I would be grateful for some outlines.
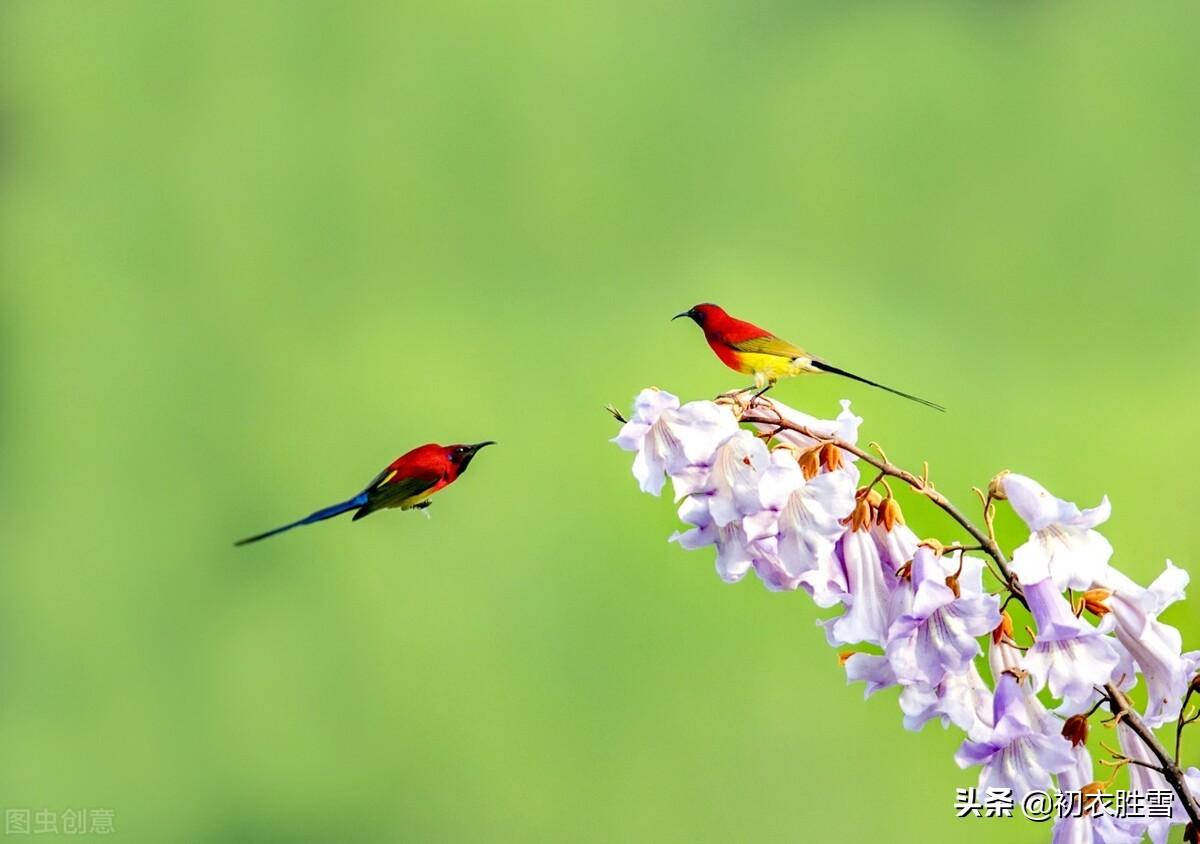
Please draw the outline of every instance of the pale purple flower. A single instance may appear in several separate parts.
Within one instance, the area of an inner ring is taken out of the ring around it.
[[[896,685],[896,678],[887,659],[882,655],[859,652],[849,655],[844,661],[844,666],[848,683],[861,681],[865,683],[864,699],[881,690]]]
[[[709,511],[717,526],[724,526],[747,515],[758,512],[762,506],[758,492],[760,482],[769,462],[769,455],[766,445],[748,430],[740,429],[717,449],[713,457],[708,484]]]
[[[994,679],[1007,673],[1020,677],[1026,673],[1020,668],[1024,655],[1011,641],[1004,639],[997,641],[993,636],[989,643],[988,658],[989,668]],[[1020,689],[1024,696],[1024,703],[1029,721],[1039,732],[1050,733],[1061,729],[1063,721],[1050,712],[1041,701],[1028,682],[1020,683]]]
[[[1084,709],[1094,693],[1094,687],[1108,683],[1119,662],[1119,655],[1111,640],[1103,632],[1075,616],[1069,603],[1049,577],[1038,582],[1024,585],[1024,595],[1037,626],[1036,640],[1026,654],[1021,666],[1029,673],[1035,692],[1049,685],[1052,696],[1065,700],[1068,714]],[[1106,622],[1104,627],[1111,627],[1111,622]]]
[[[904,524],[896,524],[890,532],[877,521],[871,528],[871,533],[877,544],[886,570],[895,573],[908,563],[912,561],[917,549],[919,540],[915,533]]]
[[[977,637],[993,631],[1000,623],[998,597],[982,593],[980,585],[982,563],[961,554],[962,570],[958,576],[960,596],[947,584],[947,577],[954,575],[957,564],[947,559],[940,559],[928,548],[920,547],[914,556],[911,569],[911,584],[904,587],[912,590],[912,606],[892,622],[887,633],[886,654],[898,678],[907,684],[919,682],[936,687],[947,673],[961,672],[981,650]]]
[[[688,495],[679,508],[680,520],[694,527],[684,532],[675,532],[669,539],[688,551],[715,544],[717,552],[715,564],[719,576],[725,581],[730,583],[739,582],[751,568],[758,569],[758,564],[773,556],[771,545],[761,542],[753,542],[747,538],[740,521],[732,521],[722,526],[716,524],[709,511],[709,497],[705,495]],[[789,585],[781,579],[773,577],[768,585],[774,589],[786,590],[795,589],[798,584]]]
[[[1088,589],[1112,556],[1112,547],[1104,537],[1093,529],[1108,519],[1111,509],[1107,496],[1095,507],[1081,511],[1076,504],[1056,498],[1037,482],[1023,475],[1009,473],[1002,478],[1003,489],[1014,511],[1025,521],[1031,532],[1029,540],[1014,551],[1011,568],[1022,583],[1031,583],[1042,579],[1047,571],[1059,589]]]
[[[806,481],[793,454],[787,449],[778,448],[771,453],[768,467],[762,474],[758,491],[763,509],[744,518],[746,531],[751,538],[774,537],[778,540],[780,568],[793,577],[831,565],[836,542],[847,531],[844,522],[854,508],[858,471],[851,466],[834,472],[824,472]]]
[[[878,547],[867,529],[846,532],[837,545],[837,553],[842,565],[846,586],[843,602],[846,608],[842,615],[823,622],[829,644],[835,646],[865,642],[882,646],[887,636],[889,595],[889,577],[885,574]]]
[[[905,687],[900,694],[899,703],[904,715],[904,727],[917,732],[932,718],[940,718],[944,728],[952,723],[967,734],[969,739],[984,740],[992,729],[993,695],[979,673],[973,659],[963,671],[947,674],[935,688],[919,683]]]
[[[1002,674],[997,681],[993,704],[993,726],[982,740],[965,740],[956,754],[955,760],[961,768],[982,765],[979,785],[981,789],[996,788],[1011,788],[1018,803],[1031,791],[1050,788],[1050,775],[1062,772],[1075,764],[1069,742],[1056,732],[1048,734],[1039,730],[1030,720],[1023,692],[1018,681],[1010,674]]]
[[[1110,566],[1098,582],[1102,587],[1111,591],[1112,595],[1102,602],[1112,611],[1104,618],[1115,620],[1116,639],[1145,678],[1147,688],[1147,704],[1143,718],[1149,727],[1157,727],[1177,718],[1193,672],[1190,662],[1182,653],[1182,639],[1177,629],[1158,620],[1158,615],[1175,601],[1182,599],[1190,576],[1167,560],[1167,569],[1147,588],[1143,588]]]
[[[633,467],[633,473],[643,491],[659,496],[665,479],[663,475],[682,472],[690,466],[709,464],[717,447],[738,431],[737,421],[729,409],[708,401],[691,402],[681,407],[675,395],[649,387],[637,395],[632,416],[612,441],[625,450],[636,452]]]

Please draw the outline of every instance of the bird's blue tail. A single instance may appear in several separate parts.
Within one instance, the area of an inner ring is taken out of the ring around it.
[[[364,492],[348,500],[317,511],[304,518],[288,524],[235,542],[235,547],[253,543],[300,526],[322,521],[360,507],[367,504],[368,494]]]

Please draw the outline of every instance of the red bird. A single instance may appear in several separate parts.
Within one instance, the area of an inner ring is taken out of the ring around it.
[[[491,441],[468,445],[464,444],[445,446],[430,444],[420,446],[399,457],[376,476],[361,493],[343,502],[325,508],[289,524],[237,541],[235,545],[246,545],[289,530],[296,527],[322,521],[355,509],[353,520],[358,520],[379,509],[424,509],[432,503],[426,499],[452,483],[465,472],[472,459],[479,450],[495,443]]]
[[[740,373],[753,375],[760,395],[773,386],[779,379],[810,373],[832,373],[884,390],[941,411],[946,410],[941,405],[872,381],[829,364],[794,345],[751,323],[734,318],[717,305],[704,303],[672,318],[688,317],[700,326],[709,345],[720,360],[728,367]]]

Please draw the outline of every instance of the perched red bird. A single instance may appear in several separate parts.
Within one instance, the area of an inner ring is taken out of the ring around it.
[[[361,493],[345,501],[325,508],[289,524],[237,541],[235,545],[246,545],[300,526],[322,521],[352,510],[356,511],[352,520],[358,520],[377,510],[398,508],[402,510],[427,508],[431,503],[427,498],[452,483],[465,472],[472,459],[479,450],[495,443],[491,441],[445,446],[430,444],[420,446],[399,457],[376,476]]]
[[[760,395],[782,378],[811,373],[833,373],[884,390],[941,411],[946,409],[935,403],[867,379],[836,367],[812,355],[800,348],[751,323],[734,318],[717,305],[706,303],[698,305],[672,318],[690,318],[700,326],[710,347],[724,364],[735,371],[753,376]]]

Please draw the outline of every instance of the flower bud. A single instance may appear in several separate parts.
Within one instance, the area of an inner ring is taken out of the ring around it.
[[[849,651],[844,651],[838,654],[838,661],[839,665],[844,667],[853,656],[857,654],[857,651],[847,650]]]
[[[992,637],[993,643],[998,644],[1003,641],[1012,641],[1014,633],[1013,621],[1011,616],[1006,610],[1001,612],[1001,622],[992,633]]]
[[[1111,611],[1105,602],[1111,597],[1112,593],[1110,590],[1099,588],[1092,588],[1083,593],[1082,600],[1084,609],[1096,616],[1100,618]]]
[[[842,467],[843,463],[841,449],[831,443],[825,443],[820,450],[820,457],[821,463],[827,471],[834,471]]]
[[[879,507],[877,519],[878,523],[884,527],[885,531],[890,532],[894,529],[897,524],[902,525],[905,523],[899,504],[894,498],[889,497],[883,500]]]
[[[1070,741],[1073,746],[1079,746],[1087,741],[1089,730],[1089,723],[1087,717],[1082,714],[1077,714],[1067,719],[1062,730],[1063,737]]]
[[[961,591],[959,583],[959,576],[956,574],[945,577],[945,584],[950,588],[956,598],[961,598]]]
[[[798,458],[798,462],[805,480],[810,480],[818,475],[820,471],[820,447],[816,447],[805,451],[800,454]]]
[[[996,500],[1007,500],[1007,495],[1004,489],[1004,480],[1007,475],[1010,474],[1010,470],[1005,469],[992,478],[988,485],[988,496]]]
[[[873,510],[869,502],[869,495],[858,499],[852,512],[847,521],[851,531],[855,531],[866,530],[870,525],[873,519]]]

